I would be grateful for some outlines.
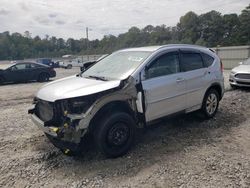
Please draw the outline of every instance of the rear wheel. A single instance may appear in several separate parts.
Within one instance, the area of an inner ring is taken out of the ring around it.
[[[219,96],[218,92],[214,89],[210,89],[206,94],[204,98],[202,107],[202,111],[205,117],[206,118],[210,118],[214,117],[217,112],[219,104]]]
[[[113,158],[118,157],[125,154],[130,149],[132,144],[134,140],[135,130],[136,125],[134,119],[128,114],[124,112],[117,112],[115,113],[111,113],[107,114],[100,119],[94,133],[95,142],[100,150],[105,156]]]
[[[38,77],[38,81],[41,82],[45,82],[49,80],[49,74],[45,73],[41,73]]]

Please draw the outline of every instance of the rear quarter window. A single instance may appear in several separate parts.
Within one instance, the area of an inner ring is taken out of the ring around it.
[[[201,53],[204,63],[205,66],[208,67],[212,65],[214,61],[214,58],[207,54],[203,53]]]

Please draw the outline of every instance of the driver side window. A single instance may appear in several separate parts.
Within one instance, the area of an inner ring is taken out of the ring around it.
[[[151,63],[146,71],[146,79],[148,79],[173,74],[180,72],[180,70],[178,52],[170,52],[159,57]]]

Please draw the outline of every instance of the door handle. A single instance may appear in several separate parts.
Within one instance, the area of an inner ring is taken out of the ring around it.
[[[182,78],[177,78],[176,81],[178,83],[182,82],[186,79]]]

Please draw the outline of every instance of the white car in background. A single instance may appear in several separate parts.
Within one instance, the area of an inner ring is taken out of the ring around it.
[[[238,64],[240,65],[232,69],[229,80],[230,84],[233,88],[238,87],[250,87],[250,58],[243,62],[241,62]]]
[[[76,59],[70,60],[64,60],[59,62],[59,67],[65,68],[67,69],[71,69],[73,67],[82,67],[83,65],[83,63],[81,59],[77,58]]]

